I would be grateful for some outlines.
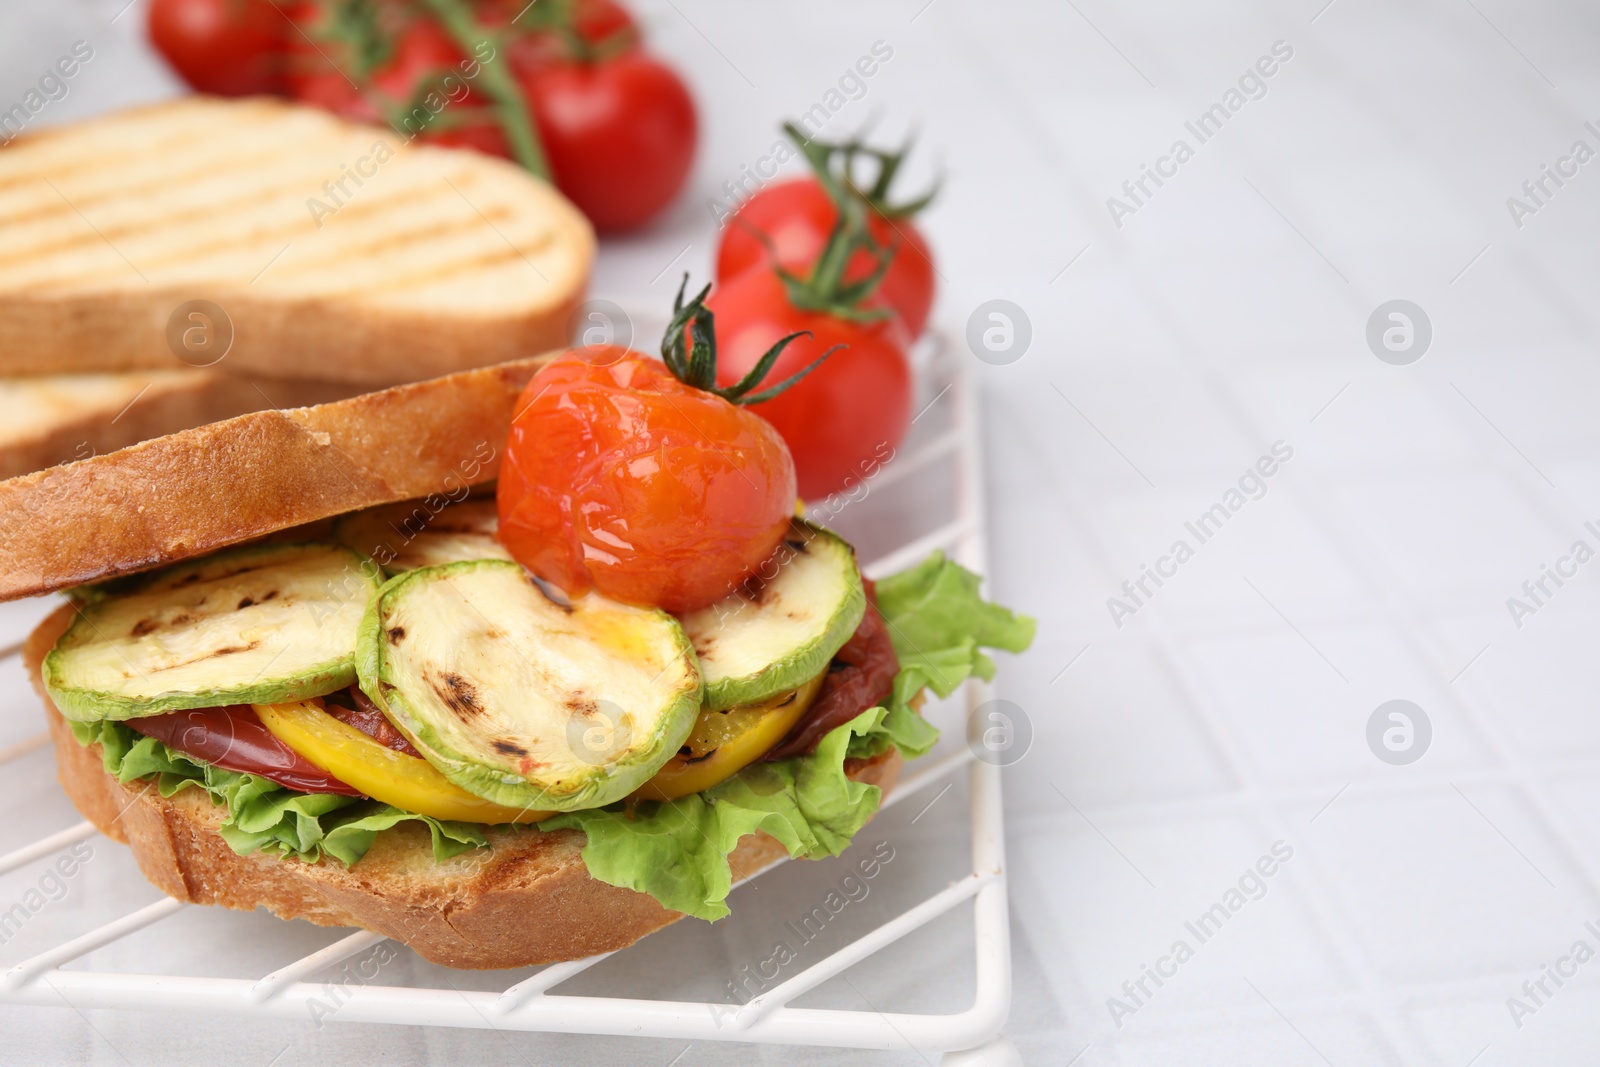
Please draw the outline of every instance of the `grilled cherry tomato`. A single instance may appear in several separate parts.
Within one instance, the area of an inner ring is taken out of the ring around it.
[[[769,185],[751,196],[727,221],[718,251],[715,277],[724,286],[751,269],[776,264],[799,274],[813,267],[838,222],[838,209],[820,182],[809,177]],[[936,272],[928,243],[910,219],[890,219],[875,212],[869,214],[868,227],[875,241],[898,248],[876,292],[900,316],[912,340],[923,334],[934,299]],[[867,251],[858,251],[851,259],[843,277],[846,282],[857,282],[869,276],[876,267]]]
[[[191,87],[202,92],[228,96],[276,93],[283,90],[283,58],[288,22],[270,0],[152,0],[147,21],[151,41]]]
[[[368,796],[401,809],[441,819],[493,824],[539,821],[553,813],[505,807],[480,798],[456,786],[422,758],[399,751],[327,712],[319,699],[285,704],[253,706],[261,724],[281,743],[305,759],[360,788]]]
[[[362,792],[296,752],[270,732],[249,706],[239,705],[213,708],[188,710],[127,720],[127,725],[137,732],[157,739],[171,748],[222,769],[256,775],[300,792],[362,796]]]
[[[594,589],[614,599],[679,613],[706,606],[731,592],[774,551],[789,525],[796,492],[794,465],[779,433],[762,418],[711,393],[679,381],[663,363],[641,353],[613,346],[597,346],[564,355],[533,375],[518,403],[498,481],[499,538],[518,561],[574,597]]]
[[[799,331],[810,332],[786,347],[771,372],[777,379],[794,373],[837,345],[845,346],[806,378],[776,398],[754,405],[754,410],[778,428],[793,454],[801,497],[817,500],[859,481],[892,456],[910,424],[913,389],[906,349],[909,341],[899,320],[893,316],[864,324],[828,313],[798,310],[775,271],[763,268],[748,272],[718,287],[707,301],[716,318],[717,341],[722,354],[718,367],[718,381],[731,382],[748,372],[778,339]]]

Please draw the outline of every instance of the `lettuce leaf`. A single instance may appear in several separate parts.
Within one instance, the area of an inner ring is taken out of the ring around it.
[[[878,808],[882,791],[876,786],[853,781],[844,774],[844,762],[852,739],[878,730],[885,709],[875,707],[825,735],[813,754],[782,762],[756,763],[705,791],[663,803],[643,803],[631,816],[622,805],[563,814],[539,823],[540,829],[582,829],[589,838],[582,854],[590,875],[604,882],[648,893],[669,908],[710,921],[730,913],[725,901],[733,882],[728,857],[742,836],[762,830],[779,840],[792,856],[810,858],[837,855]]]
[[[920,564],[876,582],[875,594],[878,607],[886,622],[900,664],[881,731],[853,742],[851,756],[872,756],[891,742],[908,759],[925,755],[937,741],[940,733],[910,706],[910,700],[926,687],[945,698],[971,675],[992,681],[995,665],[979,646],[1021,652],[1033,642],[1036,621],[984,600],[979,591],[982,578],[936,551]]]
[[[227,805],[219,833],[236,853],[243,855],[262,850],[313,862],[325,853],[350,866],[363,857],[379,832],[407,820],[418,820],[429,827],[435,861],[442,861],[474,847],[487,847],[487,839],[481,826],[410,813],[380,802],[333,794],[308,794],[285,787],[258,776],[223,769],[191,759],[154,738],[143,736],[119,721],[84,722],[67,723],[80,744],[101,744],[104,769],[122,783],[153,776],[156,789],[167,798],[186,788],[204,788],[214,803]]]
[[[945,698],[972,674],[988,682],[994,675],[994,662],[979,650],[980,646],[1018,652],[1025,650],[1035,637],[1036,621],[984,600],[979,591],[981,577],[948,559],[942,551],[936,551],[920,564],[876,582],[877,607],[886,620],[903,672],[919,674],[925,684]]]

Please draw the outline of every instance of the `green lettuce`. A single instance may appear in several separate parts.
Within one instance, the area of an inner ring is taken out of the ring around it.
[[[430,830],[435,861],[442,861],[474,847],[488,846],[482,826],[410,813],[380,802],[335,794],[311,794],[293,790],[256,775],[226,770],[191,759],[156,739],[140,735],[122,722],[67,723],[80,744],[101,744],[104,769],[123,783],[153,776],[155,788],[166,798],[190,787],[205,789],[213,802],[227,806],[219,833],[236,853],[243,855],[262,850],[313,862],[325,853],[350,866],[363,857],[379,832],[406,820],[422,821]]]
[[[909,703],[924,687],[947,697],[968,677],[992,678],[995,667],[982,647],[1021,652],[1033,639],[1035,622],[982,599],[979,577],[936,552],[921,564],[876,583],[876,600],[902,665],[885,706],[871,708],[826,735],[812,754],[786,761],[754,764],[703,792],[665,803],[645,802],[561,814],[537,824],[537,831],[580,828],[588,837],[582,854],[590,875],[603,882],[647,893],[671,909],[711,921],[725,916],[732,877],[728,857],[742,837],[761,830],[778,840],[794,858],[838,856],[881,804],[881,789],[846,776],[846,759],[877,756],[892,745],[910,759],[928,752],[940,735]],[[481,826],[413,814],[380,802],[330,794],[303,794],[257,776],[220,769],[191,759],[119,722],[68,723],[81,744],[101,743],[105,769],[123,783],[152,776],[163,797],[191,787],[204,788],[214,802],[227,805],[221,835],[240,855],[262,850],[313,862],[326,853],[350,866],[364,856],[378,832],[409,819],[429,827],[436,861],[489,844]]]
[[[923,756],[937,741],[940,733],[910,706],[910,700],[926,687],[945,698],[971,675],[991,681],[996,667],[981,646],[1020,653],[1032,643],[1036,621],[985,600],[979,592],[981,578],[936,551],[920,564],[876,582],[875,595],[878,608],[884,618],[900,664],[881,730],[854,741],[851,756],[872,756],[891,743],[908,759]]]
[[[876,582],[877,606],[888,624],[903,673],[915,672],[943,698],[971,675],[992,681],[995,669],[993,661],[981,651],[979,646],[1015,652],[1026,650],[1035,636],[1036,621],[984,600],[979,591],[981,578],[936,551],[920,564]]]
[[[588,839],[582,854],[589,873],[600,881],[650,894],[667,908],[713,921],[730,913],[725,901],[733,882],[728,857],[742,837],[760,830],[779,840],[793,857],[816,858],[837,855],[848,846],[855,832],[879,809],[881,788],[849,779],[843,769],[851,740],[878,730],[885,711],[875,707],[827,734],[811,755],[774,763],[756,763],[705,791],[662,803],[646,802],[631,814],[621,805],[562,814],[539,823],[540,830],[583,829]]]

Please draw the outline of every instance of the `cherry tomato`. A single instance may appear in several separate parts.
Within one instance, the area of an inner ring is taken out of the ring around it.
[[[796,489],[794,465],[777,431],[761,418],[714,395],[679,382],[659,360],[620,347],[594,346],[550,362],[531,379],[518,402],[498,480],[499,538],[517,560],[573,597],[593,589],[615,599],[680,613],[703,607],[734,591],[774,550],[790,524]]]
[[[803,380],[772,400],[751,406],[753,410],[776,426],[793,453],[801,496],[812,501],[855,484],[889,458],[906,433],[911,415],[912,379],[906,352],[909,340],[899,319],[893,316],[862,324],[824,313],[798,310],[790,302],[785,286],[771,269],[752,270],[714,289],[706,304],[714,314],[719,353],[718,384],[732,384],[746,374],[775,342],[793,332],[810,331],[812,336],[798,338],[786,347],[765,380],[776,383],[798,372],[835,345],[846,345]]]
[[[556,185],[586,214],[599,231],[617,231],[635,228],[652,219],[675,198],[688,176],[697,143],[697,119],[693,100],[681,79],[669,68],[640,50],[593,62],[555,61],[521,74]]]
[[[344,37],[329,5],[311,0],[299,0],[284,8],[292,27],[287,36],[287,56],[285,62],[285,82],[290,97],[357,121],[382,122],[380,112],[364,95],[363,87],[368,84],[372,73],[394,62],[394,57],[416,20],[404,18],[398,8],[371,9],[369,30],[378,47],[368,55],[353,41]],[[441,34],[429,35],[436,40]]]
[[[283,91],[283,51],[289,24],[270,0],[152,0],[147,21],[152,42],[190,86],[199,91],[227,96],[277,93]]]
[[[127,725],[139,733],[152,737],[180,752],[223,769],[256,775],[301,792],[358,796],[362,794],[304,758],[271,733],[247,704],[223,707],[187,710],[128,720]]]
[[[536,8],[531,11],[526,0],[513,0],[497,11],[492,7],[482,13],[485,21],[495,25],[509,25],[513,31],[526,29],[532,32],[517,32],[506,41],[514,65],[520,70],[528,70],[540,64],[562,59],[583,59],[589,56],[575,54],[573,42],[563,39],[561,33],[540,29]],[[638,26],[630,13],[614,0],[576,0],[570,7],[571,28],[579,38],[578,47],[587,50],[601,48],[623,50],[637,46],[640,38]]]
[[[383,63],[368,74],[364,87],[359,88],[341,70],[333,69],[308,45],[298,50],[288,82],[296,99],[319,106],[345,118],[389,127],[393,118],[402,134],[435,145],[468,147],[499,156],[509,156],[505,136],[495,119],[479,117],[487,102],[464,75],[463,64],[470,61],[440,25],[430,20],[417,20],[395,28],[391,50]]]
[[[573,8],[573,28],[590,47],[605,44],[624,31],[630,31],[637,39],[638,29],[635,20],[627,9],[613,0],[577,0]]]
[[[837,221],[839,211],[821,184],[813,178],[802,178],[769,185],[747,200],[726,222],[718,252],[716,278],[724,285],[751,268],[775,263],[800,274],[814,265]],[[923,334],[935,293],[935,269],[928,243],[909,219],[892,220],[871,213],[868,226],[875,241],[886,244],[898,243],[896,254],[876,293],[900,315],[913,339]],[[871,274],[874,264],[866,250],[857,253],[846,270],[845,281],[857,281]],[[771,241],[771,252],[759,235]]]

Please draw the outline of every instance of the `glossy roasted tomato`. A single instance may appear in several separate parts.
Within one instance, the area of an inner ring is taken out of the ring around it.
[[[249,706],[241,705],[174,712],[127,720],[127,725],[138,733],[155,738],[177,751],[223,769],[256,775],[300,792],[359,796],[363,793],[297,753],[268,730]]]
[[[147,18],[151,41],[191,87],[199,91],[228,96],[278,93],[283,89],[283,58],[288,22],[270,0],[152,0]]]
[[[694,159],[698,127],[694,103],[683,81],[667,66],[638,49],[592,62],[561,60],[537,66],[521,75],[555,183],[601,231],[629,230],[648,222],[670,203],[683,186]]]
[[[774,382],[795,374],[836,345],[846,346],[786,392],[751,408],[778,428],[793,455],[801,497],[816,500],[861,481],[892,456],[910,424],[913,385],[906,351],[909,341],[898,318],[890,317],[863,324],[824,313],[795,309],[781,280],[769,268],[750,271],[714,290],[706,305],[714,312],[719,352],[718,382],[729,385],[748,373],[775,342],[791,333],[810,331],[787,346],[768,376]]]
[[[716,396],[678,381],[660,361],[625,348],[598,346],[567,354],[544,367],[530,380],[518,403],[498,481],[499,538],[517,560],[573,597],[594,589],[614,599],[680,613],[705,606],[732,592],[774,550],[788,528],[796,491],[794,465],[779,433],[763,419]]]
[[[750,198],[727,220],[718,251],[716,274],[718,282],[725,285],[752,268],[776,263],[795,273],[804,273],[816,262],[838,220],[838,209],[817,179],[808,177],[769,185]],[[874,240],[898,248],[876,294],[899,314],[913,340],[922,334],[934,300],[936,274],[929,245],[910,219],[890,220],[875,213],[869,215],[869,229]],[[849,283],[867,278],[875,267],[871,256],[864,249],[854,254],[843,279]]]

